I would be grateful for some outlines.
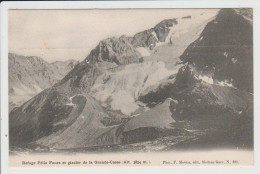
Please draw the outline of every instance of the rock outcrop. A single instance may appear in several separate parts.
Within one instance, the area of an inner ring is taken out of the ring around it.
[[[136,47],[147,47],[151,49],[153,49],[156,45],[156,43],[161,42],[165,42],[167,37],[168,37],[171,28],[178,24],[177,20],[175,19],[168,19],[166,20],[165,20],[156,25],[155,27],[136,34],[133,38],[131,43]]]
[[[128,64],[136,62],[138,62],[140,57],[141,57],[140,53],[137,51],[131,43],[129,43],[127,37],[122,36],[119,38],[114,38],[116,37],[106,39],[100,42],[97,47],[93,50],[92,50],[90,54],[86,59],[86,61],[90,61],[90,63],[98,63],[105,62],[114,63],[117,65],[121,65]]]

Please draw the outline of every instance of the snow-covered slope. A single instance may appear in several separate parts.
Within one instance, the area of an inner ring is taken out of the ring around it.
[[[124,129],[125,132],[133,130],[144,127],[148,127],[165,128],[171,128],[171,123],[174,123],[175,121],[172,117],[172,113],[170,110],[170,103],[172,102],[176,102],[169,98],[165,100],[164,103],[160,104],[149,110],[144,112],[136,117],[133,118],[125,124]]]
[[[178,24],[170,28],[170,31],[166,38],[165,42],[160,42],[156,43],[155,47],[151,52],[150,56],[146,56],[144,59],[145,61],[156,60],[164,61],[166,64],[168,69],[169,68],[175,68],[175,64],[180,61],[179,58],[187,47],[194,41],[199,38],[200,35],[203,30],[207,24],[208,22],[213,21],[219,10],[217,9],[212,9],[212,10],[205,12],[206,11],[202,11],[199,13],[195,13],[190,15],[190,18],[183,18],[183,16],[176,18],[176,20]]]
[[[159,85],[164,80],[168,78],[172,75],[177,73],[177,71],[169,70],[166,68],[164,62],[152,61],[136,64],[132,64],[122,67],[111,70],[107,70],[105,73],[98,77],[94,85],[91,90],[92,95],[98,100],[105,103],[109,104],[112,110],[120,110],[124,114],[129,115],[139,108],[138,101],[139,96],[143,95],[149,92],[151,86]]]

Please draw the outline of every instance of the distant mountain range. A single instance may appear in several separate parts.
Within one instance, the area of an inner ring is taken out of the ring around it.
[[[44,90],[22,105],[13,109],[10,113],[9,121],[10,133],[10,146],[34,149],[72,149],[96,151],[127,150],[136,150],[171,150],[181,148],[253,148],[253,29],[249,10],[244,11],[233,9],[216,10],[216,15],[199,14],[195,16],[164,20],[153,28],[139,33],[131,37],[125,36],[109,38],[101,41],[84,60],[71,69],[62,80],[55,82],[46,77],[46,81],[52,82],[53,86]],[[145,141],[157,144],[156,148],[149,149],[141,143]],[[41,79],[46,76],[42,70]],[[34,74],[38,74],[40,68],[42,64]]]
[[[11,53],[8,54],[9,66],[9,99],[10,109],[24,102],[40,92],[44,89],[50,87],[56,83],[64,77],[69,71],[73,69],[78,62],[74,60],[70,60],[62,62],[61,61],[57,61],[53,63],[49,63],[38,57],[31,56],[27,57]]]

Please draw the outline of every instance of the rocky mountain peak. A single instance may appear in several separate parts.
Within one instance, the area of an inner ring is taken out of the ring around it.
[[[131,37],[123,35],[118,38],[114,37],[108,38],[103,40],[98,44],[96,48],[92,50],[90,54],[85,60],[93,64],[99,64],[103,62],[113,63],[117,65],[121,65],[128,64],[136,62],[139,62],[139,60],[142,56],[135,48],[142,47],[147,47],[151,49],[155,47],[157,42],[165,42],[169,34],[172,26],[179,24],[175,18],[173,19],[168,19],[164,20],[158,24],[153,28],[140,32]]]
[[[173,26],[178,24],[177,19],[175,18],[173,19],[168,19],[164,20],[155,26],[154,29],[155,32],[159,41],[161,42],[165,42],[166,38],[168,35],[170,31],[170,28],[173,27]]]
[[[173,18],[175,19],[168,19],[164,20],[159,23],[154,27],[150,29],[140,32],[134,35],[132,42],[132,44],[136,47],[148,47],[151,49],[153,49],[156,45],[156,43],[161,42],[165,42],[168,35],[169,35],[171,27],[178,24],[177,19]]]
[[[140,54],[129,41],[129,38],[125,36],[121,36],[120,38],[112,37],[101,41],[95,49],[91,51],[90,55],[86,58],[86,61],[90,61],[92,63],[100,63],[105,62],[114,63],[118,65],[129,64],[129,63],[138,62],[138,61],[141,56]]]

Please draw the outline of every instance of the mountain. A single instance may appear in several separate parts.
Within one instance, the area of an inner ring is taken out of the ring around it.
[[[92,63],[99,63],[106,62],[113,63],[117,65],[122,65],[131,63],[138,62],[140,57],[141,57],[140,53],[136,50],[132,44],[128,42],[128,38],[124,36],[119,37],[121,38],[114,38],[116,37],[106,39],[100,42],[97,47],[93,50],[92,50],[90,54],[86,59]]]
[[[77,63],[76,61],[72,60],[61,62],[58,61],[53,63],[49,63],[38,57],[31,56],[29,57],[22,56],[12,53],[8,53],[9,67],[9,95],[10,111],[14,106],[18,106],[33,96],[37,94],[41,91],[53,85],[60,80],[71,70],[72,70]]]
[[[145,31],[135,34],[131,41],[132,44],[136,47],[147,47],[151,49],[153,49],[156,45],[156,43],[161,42],[165,42],[171,30],[174,26],[178,24],[178,22],[175,18],[173,19],[167,19],[161,22],[155,26],[155,27]]]
[[[171,109],[174,120],[178,122],[183,121],[185,122],[192,121],[192,126],[200,130],[207,129],[211,131],[193,142],[191,141],[183,142],[176,147],[181,148],[181,147],[192,148],[200,148],[208,146],[218,148],[223,146],[228,147],[253,147],[253,74],[252,70],[253,68],[252,25],[250,21],[242,16],[236,10],[226,9],[221,9],[216,18],[207,24],[199,38],[189,45],[189,46],[179,58],[186,64],[180,68],[174,83],[169,84],[156,89],[148,94],[139,98],[139,100],[151,106],[157,105],[170,97],[177,101],[177,105],[174,105]]]
[[[182,62],[187,62],[194,65],[198,70],[206,74],[211,78],[231,84],[235,87],[252,93],[253,91],[253,34],[252,36],[253,28],[251,22],[240,15],[234,10],[233,11],[227,10],[222,10],[216,19],[207,24],[206,29],[202,33],[199,39],[194,42],[187,48],[181,58]],[[210,37],[214,35],[216,37]]]
[[[174,81],[174,77],[170,78],[176,75],[180,67],[183,66],[179,58],[184,51],[188,46],[191,43],[197,39],[207,23],[215,18],[216,12],[209,15],[202,15],[200,14],[194,15],[192,19],[168,19],[161,22],[153,28],[140,32],[133,36],[131,41],[131,37],[121,36],[133,44],[137,51],[141,53],[140,62],[136,59],[139,63],[126,64],[122,65],[106,66],[111,68],[103,68],[103,71],[95,81],[89,91],[93,97],[102,102],[103,106],[106,106],[107,109],[117,110],[127,115],[136,114],[135,111],[141,108],[140,103],[138,103],[139,97],[144,95],[150,91],[155,89],[159,86],[166,83],[170,83]],[[168,34],[164,39],[157,40],[155,41],[152,49],[151,45],[142,44],[136,45],[133,43],[140,43],[139,41],[145,41],[141,43],[147,43],[144,38],[160,35],[164,34]],[[108,63],[103,61],[102,66],[98,65],[99,69],[104,65],[108,65]],[[157,27],[166,28],[163,30],[156,30]],[[122,100],[122,95],[125,98]],[[155,30],[158,31],[156,35]],[[163,23],[166,26],[162,26]],[[171,39],[172,43],[169,43]],[[91,55],[85,60],[91,57]],[[125,55],[124,58],[128,58]]]
[[[252,148],[253,144],[253,94],[250,86],[253,82],[250,72],[246,72],[246,69],[252,69],[252,46],[250,38],[252,38],[252,23],[239,12],[235,9],[222,9],[210,14],[200,14],[165,20],[154,27],[139,33],[132,37],[124,36],[117,38],[109,38],[100,42],[81,63],[77,64],[64,78],[51,87],[44,90],[21,106],[14,109],[10,112],[9,122],[10,146],[17,146],[31,148],[39,147],[43,148],[68,149],[96,148],[96,150],[124,149],[131,146],[140,149],[145,149],[143,142],[159,145],[155,149],[171,150],[183,147],[189,148],[198,145],[202,148],[208,146],[212,148],[223,148],[227,147]],[[241,70],[244,74],[245,79],[238,77]]]

